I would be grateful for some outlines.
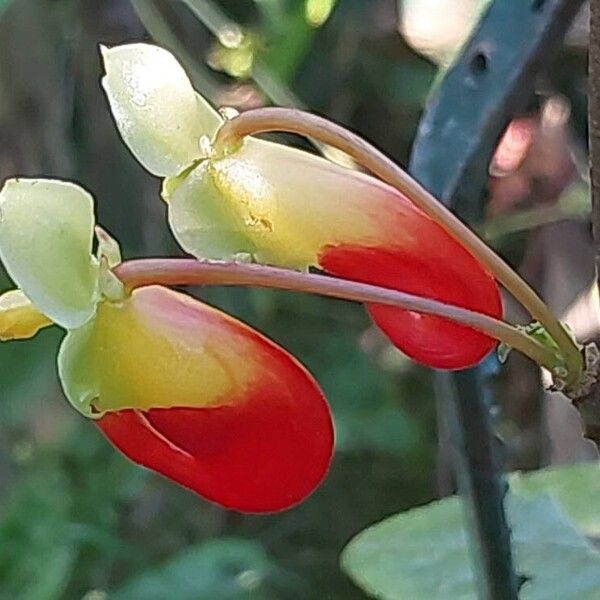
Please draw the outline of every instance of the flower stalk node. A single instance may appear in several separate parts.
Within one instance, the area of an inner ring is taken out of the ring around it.
[[[577,404],[579,400],[590,395],[600,379],[600,351],[595,343],[589,343],[583,348],[582,352],[585,366],[583,371],[575,384],[568,385],[566,380],[558,374],[553,373],[553,385],[551,389],[554,391],[560,391]]]
[[[587,395],[591,386],[595,383],[600,372],[600,356],[595,345],[591,344],[586,347],[578,343],[573,333],[565,322],[562,326],[581,356],[581,368],[576,370],[572,368],[573,362],[565,356],[555,340],[538,320],[525,325],[516,325],[517,329],[545,348],[548,353],[554,356],[554,365],[549,369],[552,379],[551,391],[560,391],[572,399]],[[506,362],[509,354],[512,350],[511,346],[503,342],[498,345],[497,352],[498,359],[502,363]]]
[[[127,298],[128,294],[123,283],[112,271],[107,257],[103,256],[100,259],[99,283],[98,281],[100,294],[106,299],[113,302],[119,302],[124,300]]]
[[[538,321],[534,321],[526,325],[515,325],[517,329],[536,341],[555,354],[556,356],[557,365],[551,371],[557,371],[557,376],[565,378],[568,376],[568,371],[565,367],[560,357],[560,350],[554,339],[548,332],[546,328]],[[497,349],[497,356],[500,363],[504,364],[513,348],[505,343],[500,343]]]

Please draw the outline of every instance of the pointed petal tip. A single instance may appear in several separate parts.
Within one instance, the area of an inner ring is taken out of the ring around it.
[[[111,270],[122,262],[122,255],[119,242],[106,230],[99,225],[96,225],[94,229],[97,242],[97,247],[96,256],[98,261],[102,261],[103,257],[107,261],[107,265]]]
[[[102,52],[105,70],[101,84],[106,93],[114,119],[124,141],[142,165],[154,175],[162,177],[178,175],[193,163],[200,153],[198,141],[202,135],[212,135],[221,122],[220,116],[204,99],[200,102],[185,70],[172,53],[158,46],[142,43],[115,46]]]

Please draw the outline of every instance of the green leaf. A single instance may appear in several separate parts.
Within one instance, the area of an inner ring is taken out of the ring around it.
[[[459,498],[451,498],[394,516],[362,532],[350,542],[342,554],[342,567],[360,587],[373,596],[385,600],[411,600],[415,598],[441,599],[458,598],[466,600],[476,599],[475,583],[469,559],[463,512]],[[517,572],[526,578],[520,594],[521,600],[544,600],[548,598],[559,598],[563,600],[590,600],[598,598],[600,586],[600,555],[583,536],[576,531],[550,497],[541,495],[531,499],[514,496],[509,497],[507,508],[512,530]]]
[[[529,474],[516,473],[511,476],[510,481],[511,488],[514,492],[524,496],[530,496],[543,492],[548,492],[560,506],[562,510],[580,531],[589,537],[600,536],[600,466],[598,462],[591,462],[573,465],[543,469]]]
[[[268,580],[275,573],[275,567],[260,544],[242,539],[230,538],[220,538],[192,546],[163,566],[131,579],[110,595],[111,600],[163,600],[167,598],[176,598],[180,600],[199,600],[203,599],[220,600],[262,600],[266,598]]]
[[[6,182],[0,193],[0,257],[8,273],[38,309],[54,322],[66,328],[79,327],[94,314],[97,298],[98,264],[91,254],[94,222],[93,199],[89,193],[74,184],[55,180],[11,179]]]

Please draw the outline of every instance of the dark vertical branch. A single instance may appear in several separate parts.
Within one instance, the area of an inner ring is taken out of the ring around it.
[[[591,0],[590,7],[589,70],[588,93],[589,101],[588,108],[590,164],[592,199],[592,212],[596,267],[597,277],[600,277],[600,0]]]
[[[600,0],[590,0],[589,72],[588,83],[588,118],[590,169],[590,174],[592,201],[592,220],[597,281],[600,281]],[[589,395],[578,400],[575,404],[581,415],[586,437],[594,441],[600,449],[600,385],[596,385]]]
[[[468,546],[472,562],[476,567],[475,574],[480,598],[498,600],[516,600],[518,596],[518,579],[513,566],[510,541],[510,533],[505,512],[504,499],[508,486],[504,478],[499,475],[501,467],[498,460],[496,443],[487,404],[483,399],[485,395],[477,370],[468,370],[453,375],[447,372],[439,373],[436,379],[437,387],[436,392],[444,397],[445,402],[440,402],[450,441],[450,449],[460,490],[469,506],[466,512],[468,526],[473,542]]]
[[[431,99],[420,125],[410,164],[411,173],[435,195],[466,218],[476,219],[480,214],[485,196],[488,163],[498,138],[509,121],[529,101],[537,74],[549,64],[573,18],[582,4],[581,0],[555,0],[511,2],[495,0]],[[504,509],[504,499],[507,488],[494,442],[491,417],[482,384],[483,372],[479,369],[451,375],[440,375],[442,417],[449,434],[460,491],[465,499],[470,526],[472,554],[478,575],[480,597],[491,600],[516,600],[518,596],[518,578],[514,569],[510,540],[510,530]],[[600,0],[591,0],[597,6]]]

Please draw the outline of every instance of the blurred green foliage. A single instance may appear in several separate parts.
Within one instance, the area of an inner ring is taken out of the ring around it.
[[[596,499],[600,471],[596,463],[586,465],[541,471],[529,476],[515,478],[506,504],[513,542],[516,569],[523,581],[519,596],[525,600],[544,600],[548,598],[560,598],[566,600],[595,600],[599,597],[600,581],[600,553],[567,518],[571,516],[581,531],[591,533],[590,521],[597,521]],[[412,598],[427,598],[432,600],[452,598],[474,600],[478,597],[465,529],[467,525],[461,498],[452,497],[389,518],[360,533],[347,547],[342,556],[343,567],[361,586],[375,597],[385,600],[402,600]],[[582,512],[581,507],[586,501],[587,509]]]
[[[93,425],[71,412],[61,394],[54,367],[60,331],[47,330],[31,341],[0,345],[0,600],[179,598],[183,599],[360,598],[364,595],[339,571],[338,554],[350,537],[377,519],[432,498],[434,486],[435,417],[429,374],[402,359],[374,332],[362,308],[347,303],[284,293],[229,288],[194,291],[260,329],[295,354],[319,379],[333,408],[337,427],[337,454],[326,482],[307,502],[289,512],[265,517],[230,514],[127,462],[106,443]],[[128,0],[14,0],[0,18],[0,178],[16,175],[54,176],[78,180],[97,197],[99,221],[121,241],[125,256],[177,254],[164,220],[164,208],[158,197],[158,183],[138,166],[119,140],[98,83],[100,72],[97,44],[151,39]],[[241,49],[225,49],[182,2],[146,0],[155,21],[144,23],[184,48],[192,77],[210,82],[213,101],[243,107],[267,101],[273,89],[354,128],[405,163],[421,108],[434,74],[432,65],[412,52],[398,35],[393,3],[344,0],[329,3],[299,0],[225,0],[217,6],[249,33],[251,61],[259,85],[212,70],[208,64],[238,76],[251,73],[227,68],[227,60]]]

